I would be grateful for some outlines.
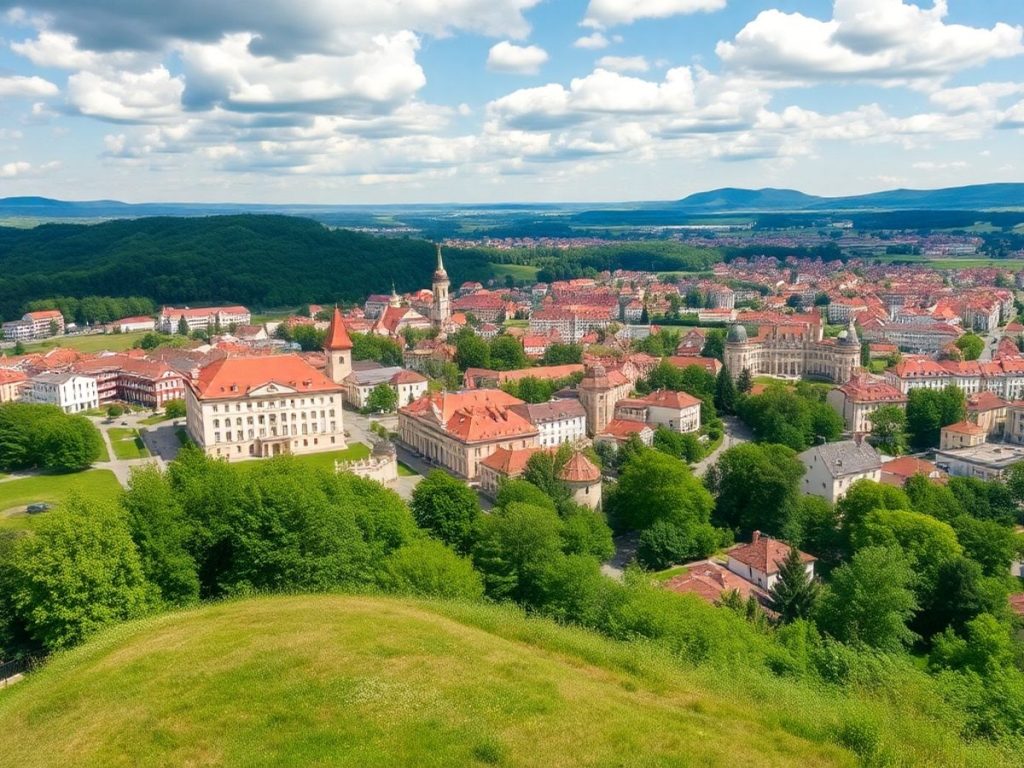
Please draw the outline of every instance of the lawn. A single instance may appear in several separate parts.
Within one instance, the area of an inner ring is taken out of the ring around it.
[[[143,425],[154,425],[170,419],[164,412],[160,412],[140,420],[139,423]]]
[[[122,351],[130,348],[147,333],[140,331],[120,334],[94,334],[78,336],[57,337],[43,341],[25,345],[26,352],[44,352],[57,347],[64,347],[74,349],[84,353],[90,353],[102,351]]]
[[[491,263],[492,272],[495,278],[501,279],[510,275],[514,280],[521,281],[535,282],[540,268],[535,266],[515,264],[505,264]]]
[[[100,450],[98,458],[95,460],[98,462],[108,462],[111,460],[107,446],[105,441],[101,439],[100,444]]]
[[[151,456],[141,438],[137,429],[112,427],[108,432],[114,452],[117,458],[123,460],[145,458]]]
[[[654,572],[652,575],[653,580],[657,582],[664,582],[676,576],[685,574],[688,570],[686,566],[679,565],[670,567],[661,571]]]
[[[363,443],[352,443],[347,449],[343,450],[303,455],[294,457],[299,462],[312,466],[320,467],[334,472],[334,461],[352,461],[367,458],[370,454],[370,448]]]
[[[414,470],[403,462],[399,461],[397,468],[397,474],[400,476],[417,476],[419,473]]]
[[[102,468],[77,473],[57,475],[41,475],[0,483],[0,515],[5,510],[22,508],[13,515],[0,516],[0,529],[31,529],[40,515],[30,516],[24,513],[24,507],[30,503],[39,502],[58,503],[72,490],[88,498],[115,498],[121,489],[113,473]]]
[[[735,679],[707,686],[703,675],[678,669],[667,653],[651,653],[491,606],[437,606],[383,598],[326,595],[278,597],[222,602],[121,626],[54,660],[23,682],[0,693],[0,727],[5,735],[0,767],[211,765],[339,766],[564,766],[568,765],[691,766],[743,765],[749,768],[856,765],[854,756],[828,739],[846,715],[833,695],[792,702],[792,688],[784,678],[771,686],[767,700],[756,700]]]

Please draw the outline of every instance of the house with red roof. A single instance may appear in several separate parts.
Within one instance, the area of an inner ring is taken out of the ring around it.
[[[758,531],[753,531],[751,543],[738,545],[728,551],[726,566],[731,572],[767,591],[772,588],[778,579],[780,567],[790,553],[791,546],[784,541],[765,535]],[[798,550],[801,559],[805,565],[805,570],[809,578],[814,578],[814,564],[817,560],[814,556]]]
[[[342,414],[343,387],[296,355],[224,357],[205,366],[188,379],[186,392],[187,428],[191,439],[209,455],[231,461],[288,454],[305,454],[346,448]]]
[[[871,431],[872,427],[870,416],[881,407],[891,405],[905,409],[908,399],[904,393],[884,380],[865,373],[860,373],[848,382],[830,391],[825,400],[844,420],[846,429],[856,434],[863,434]]]

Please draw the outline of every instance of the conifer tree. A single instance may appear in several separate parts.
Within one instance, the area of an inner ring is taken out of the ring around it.
[[[817,600],[819,591],[818,585],[807,575],[804,563],[796,547],[791,547],[785,559],[780,565],[779,575],[778,579],[769,591],[770,607],[777,612],[781,621],[786,624],[800,618],[806,618],[811,615]]]
[[[720,412],[729,414],[734,412],[737,392],[728,367],[723,364],[716,381],[715,400],[716,407]]]
[[[741,372],[736,383],[736,389],[739,394],[748,394],[752,390],[753,382],[752,376],[748,368],[744,368]]]

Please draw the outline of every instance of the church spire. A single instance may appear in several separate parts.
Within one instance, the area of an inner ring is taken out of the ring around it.
[[[442,279],[447,279],[447,274],[443,262],[442,252],[440,244],[436,244],[436,254],[437,258],[436,267],[434,275],[434,281],[437,282]]]

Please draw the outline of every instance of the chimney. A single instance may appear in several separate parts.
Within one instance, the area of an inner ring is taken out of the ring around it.
[[[752,535],[752,543],[756,543],[760,540],[761,534],[760,530],[755,530]]]

